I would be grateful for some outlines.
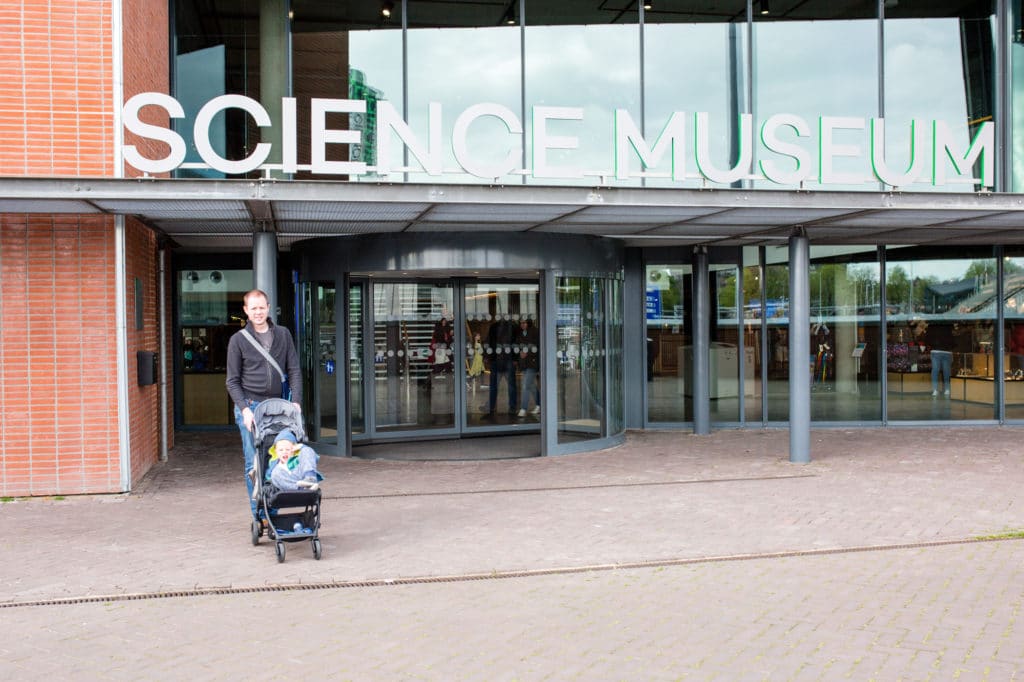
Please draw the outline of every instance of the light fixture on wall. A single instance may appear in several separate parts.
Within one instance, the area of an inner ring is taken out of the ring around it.
[[[652,0],[645,0],[644,4],[643,2],[643,7],[645,11],[649,11],[653,9],[653,4]]]
[[[394,4],[389,0],[385,0],[382,3],[381,10],[382,16],[386,18],[390,18],[392,14],[394,8]]]
[[[502,18],[502,22],[501,23],[509,25],[516,25],[518,22],[516,17],[515,8],[516,0],[513,0],[507,8]]]
[[[766,15],[770,14],[770,6],[768,0],[760,0],[760,15]]]

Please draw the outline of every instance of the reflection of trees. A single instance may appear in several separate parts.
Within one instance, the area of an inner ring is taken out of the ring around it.
[[[936,276],[918,277],[911,277],[905,268],[900,265],[896,265],[887,270],[886,281],[886,302],[900,307],[903,312],[912,312],[923,307],[925,302],[928,286],[940,283]]]

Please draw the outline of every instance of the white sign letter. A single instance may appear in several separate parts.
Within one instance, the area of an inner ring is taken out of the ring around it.
[[[753,120],[751,114],[741,114],[739,118],[739,149],[736,164],[733,168],[726,170],[720,170],[711,165],[710,160],[711,155],[710,146],[709,116],[708,112],[696,112],[695,117],[695,156],[698,169],[704,177],[713,182],[725,184],[730,184],[740,180],[749,175],[752,162],[752,140]]]
[[[829,117],[819,117],[819,135],[819,182],[823,184],[860,184],[864,182],[864,176],[838,173],[833,170],[833,158],[838,156],[857,157],[861,155],[860,147],[853,145],[839,145],[834,143],[833,136],[834,129],[864,130],[864,122],[863,118]]]
[[[515,169],[521,157],[522,124],[511,110],[499,104],[486,103],[470,106],[460,115],[454,124],[452,141],[455,159],[464,170],[478,177],[485,178],[496,178],[506,175]],[[520,136],[518,145],[513,144],[504,160],[494,165],[479,163],[473,160],[467,141],[468,129],[475,120],[485,116],[492,116],[501,120],[511,134]]]
[[[547,123],[549,119],[570,120],[583,120],[583,109],[574,107],[558,107],[536,106],[533,109],[533,141],[532,150],[533,154],[532,173],[535,178],[583,178],[582,172],[577,169],[560,169],[548,166],[547,153],[548,149],[576,149],[580,145],[577,137],[548,136]]]
[[[890,170],[885,160],[885,119],[870,119],[871,148],[871,161],[874,174],[881,182],[894,187],[901,187],[912,184],[921,174],[925,167],[926,159],[923,153],[926,142],[927,129],[922,121],[915,119],[910,122],[910,161],[906,173],[897,173]]]
[[[296,98],[282,98],[282,134],[281,138],[282,148],[282,172],[290,174],[297,173],[297,150],[296,133],[297,129]]]
[[[175,169],[184,161],[186,154],[186,146],[184,140],[172,130],[144,123],[137,118],[141,107],[152,105],[161,107],[167,111],[170,118],[185,118],[184,110],[176,100],[168,95],[159,93],[142,93],[132,97],[124,104],[123,111],[124,126],[130,132],[143,138],[161,141],[167,144],[170,149],[168,156],[162,159],[152,160],[143,157],[138,151],[135,145],[125,145],[122,154],[124,161],[140,171],[153,174],[169,172]]]
[[[194,126],[194,142],[201,157],[212,169],[228,174],[243,174],[259,168],[269,155],[271,148],[270,143],[260,143],[256,145],[253,152],[249,157],[236,161],[224,159],[212,147],[209,137],[209,127],[214,116],[224,109],[235,108],[242,109],[251,115],[259,127],[268,127],[272,125],[269,115],[260,103],[251,98],[239,95],[223,95],[215,98],[202,107],[197,115]]]
[[[341,143],[358,144],[361,139],[360,131],[344,130],[331,130],[326,128],[326,116],[327,112],[346,113],[366,113],[366,100],[349,100],[313,98],[311,102],[311,170],[312,174],[350,174],[357,175],[366,172],[366,163],[351,161],[327,161],[326,156],[326,145],[330,143]]]
[[[671,176],[674,181],[684,181],[686,176],[685,147],[685,112],[674,112],[658,136],[653,150],[649,147],[629,113],[624,109],[616,109],[615,114],[615,153],[614,164],[616,179],[626,180],[630,178],[629,163],[631,156],[630,150],[634,149],[645,169],[657,166],[667,149],[671,147]]]
[[[807,122],[798,116],[789,114],[778,114],[768,118],[761,127],[761,141],[767,150],[792,158],[795,162],[795,168],[789,172],[779,169],[775,160],[763,160],[759,162],[760,169],[765,178],[778,184],[787,184],[798,185],[807,178],[810,171],[810,153],[804,148],[798,145],[784,142],[779,138],[778,128],[787,127],[793,130],[798,138],[810,137],[811,129]]]
[[[428,112],[429,148],[425,148],[408,125],[400,116],[389,101],[381,100],[377,102],[377,147],[378,173],[386,173],[390,171],[390,131],[394,132],[421,164],[426,172],[432,176],[442,175],[441,144],[441,103],[430,102]]]
[[[966,154],[961,158],[954,152],[952,135],[946,122],[935,120],[933,124],[933,185],[941,185],[945,183],[945,166],[941,161],[942,151],[952,163],[958,174],[970,173],[971,168],[981,155],[980,184],[984,187],[992,187],[994,176],[994,124],[991,120],[983,122],[977,131]]]

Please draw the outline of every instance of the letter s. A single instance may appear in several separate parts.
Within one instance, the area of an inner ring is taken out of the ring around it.
[[[133,96],[124,104],[123,111],[124,127],[130,132],[143,138],[164,142],[170,149],[168,156],[162,159],[151,160],[141,155],[135,145],[125,145],[122,154],[124,161],[144,173],[156,174],[169,172],[181,165],[186,155],[186,146],[184,140],[173,130],[145,123],[139,120],[138,114],[143,107],[152,105],[161,107],[166,110],[171,118],[184,118],[185,114],[181,105],[173,98],[166,94],[149,92]]]

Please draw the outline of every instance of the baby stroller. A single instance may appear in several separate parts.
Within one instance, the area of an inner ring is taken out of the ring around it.
[[[257,503],[257,513],[252,520],[251,528],[253,545],[258,545],[264,529],[259,517],[267,519],[269,538],[275,541],[276,554],[278,562],[285,562],[285,543],[310,541],[314,558],[318,560],[322,557],[322,547],[319,539],[321,490],[317,489],[303,489],[295,491],[279,490],[269,482],[268,476],[271,447],[277,434],[286,429],[291,430],[301,444],[306,440],[300,412],[294,404],[283,399],[271,399],[260,402],[254,409],[254,439],[256,450],[255,465],[254,497]]]

